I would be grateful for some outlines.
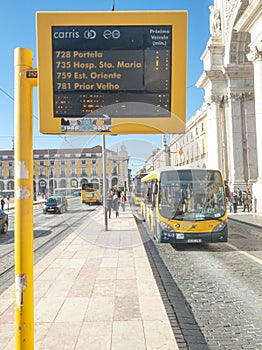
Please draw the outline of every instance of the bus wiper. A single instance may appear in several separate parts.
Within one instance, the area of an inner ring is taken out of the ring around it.
[[[185,214],[186,213],[184,213],[178,212],[180,213],[175,213],[172,217],[171,219],[183,219]]]
[[[218,218],[214,216],[206,216],[205,214],[201,214],[203,215],[203,219],[212,220],[217,220],[222,222],[223,220],[220,218]]]

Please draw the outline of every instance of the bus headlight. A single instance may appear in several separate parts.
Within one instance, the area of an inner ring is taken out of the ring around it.
[[[159,223],[162,229],[167,232],[174,232],[174,230],[171,226],[164,222],[160,221]]]
[[[220,222],[218,225],[217,225],[214,227],[213,232],[219,232],[223,230],[227,224],[227,222],[225,221]]]

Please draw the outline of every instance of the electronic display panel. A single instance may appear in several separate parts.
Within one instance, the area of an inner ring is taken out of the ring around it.
[[[143,23],[146,17],[138,19],[143,13],[119,13],[111,12],[101,14],[108,23],[88,24],[83,25],[81,22],[89,22],[89,13],[73,14],[82,20],[76,21],[77,25],[63,21],[57,15],[55,22],[49,17],[48,29],[49,33],[48,44],[43,45],[44,35],[41,34],[42,27],[47,26],[45,13],[38,13],[39,95],[39,105],[44,88],[46,92],[44,100],[39,108],[40,120],[40,131],[46,133],[167,133],[166,128],[171,133],[170,126],[178,132],[183,132],[185,121],[185,88],[186,46],[179,47],[182,60],[177,66],[181,66],[179,71],[173,60],[178,56],[173,50],[177,50],[175,42],[181,42],[170,15],[160,23],[154,11],[152,23]],[[43,60],[43,46],[50,52],[50,56]],[[52,63],[47,70],[40,67],[43,61]],[[186,31],[186,17],[184,12],[179,12],[183,17],[184,30]],[[47,115],[46,109],[50,110],[48,115],[49,125],[42,115]],[[49,74],[50,82],[43,74],[44,69]],[[180,82],[176,84],[172,81],[176,75]],[[179,105],[177,109],[182,111],[177,114],[175,106],[176,100]],[[119,21],[110,21],[111,15]],[[47,93],[47,84],[51,92]],[[98,14],[92,12],[92,17]],[[65,13],[60,14],[62,19]],[[160,17],[165,17],[162,12]],[[128,23],[132,18],[132,24]]]

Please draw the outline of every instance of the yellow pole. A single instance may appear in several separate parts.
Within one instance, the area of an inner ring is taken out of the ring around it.
[[[37,80],[36,76],[29,74],[35,71],[31,68],[33,58],[32,51],[24,48],[17,48],[15,51],[15,320],[16,350],[27,350],[34,349],[34,293],[33,284],[34,280],[33,269],[33,169],[33,149],[32,144],[33,140],[32,125],[32,87],[37,85]]]

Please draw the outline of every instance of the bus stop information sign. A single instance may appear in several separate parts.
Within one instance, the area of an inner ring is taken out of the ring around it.
[[[150,11],[148,12],[77,12],[70,13],[48,12],[37,12],[39,110],[40,132],[50,134],[89,133],[124,134],[182,133],[185,129],[187,17],[187,13],[183,11],[158,12]]]

